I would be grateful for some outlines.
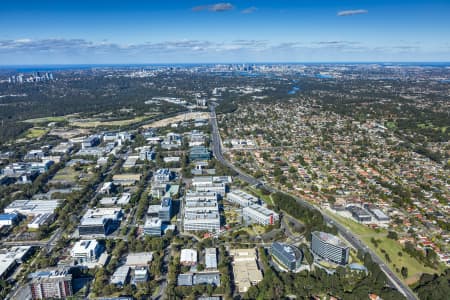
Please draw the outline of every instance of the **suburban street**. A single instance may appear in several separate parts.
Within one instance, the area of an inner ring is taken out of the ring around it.
[[[410,288],[399,279],[380,258],[380,257],[361,241],[356,235],[351,232],[344,226],[334,220],[333,218],[323,211],[310,203],[298,197],[291,195],[299,202],[310,208],[319,210],[327,223],[332,224],[338,229],[339,234],[349,242],[354,248],[368,252],[371,256],[373,261],[378,264],[389,280],[392,286],[396,288],[409,300],[413,300],[417,299],[416,295],[412,292]],[[224,165],[230,168],[238,174],[238,178],[246,182],[251,185],[257,186],[262,185],[271,192],[277,192],[278,190],[265,184],[253,177],[247,174],[232,164],[223,157],[222,150],[222,141],[219,132],[215,109],[215,105],[210,105],[211,115],[212,137],[213,146],[212,148],[214,156]]]

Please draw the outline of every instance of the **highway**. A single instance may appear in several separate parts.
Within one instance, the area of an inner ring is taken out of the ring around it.
[[[409,300],[418,300],[417,296],[413,293],[411,289],[399,279],[395,273],[391,271],[387,265],[385,265],[381,258],[367,246],[354,234],[341,224],[337,222],[328,214],[307,201],[293,195],[290,195],[293,197],[300,203],[309,208],[319,210],[322,214],[326,222],[332,224],[337,228],[340,235],[346,239],[354,248],[368,252],[371,256],[373,261],[380,266],[381,270],[385,273],[392,286],[398,290]],[[215,105],[210,105],[210,114],[212,130],[212,134],[213,154],[216,159],[237,173],[237,177],[251,185],[257,186],[264,185],[266,189],[272,192],[277,192],[279,190],[264,184],[264,183],[247,174],[232,164],[223,157],[222,148],[222,143],[219,131],[215,109]]]

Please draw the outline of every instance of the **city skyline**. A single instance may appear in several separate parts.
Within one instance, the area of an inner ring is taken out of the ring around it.
[[[450,20],[445,16],[450,9],[449,1],[409,1],[407,5],[395,1],[331,1],[327,0],[313,1],[207,1],[158,1],[79,1],[75,3],[60,3],[56,1],[28,1],[3,3],[0,13],[0,25],[3,29],[0,38],[0,65],[79,64],[179,63],[256,62],[370,62],[450,61]]]

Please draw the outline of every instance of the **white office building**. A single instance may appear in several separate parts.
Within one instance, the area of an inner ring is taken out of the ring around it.
[[[76,242],[71,250],[71,254],[72,258],[80,263],[85,263],[96,262],[100,256],[103,251],[103,247],[95,240],[81,240]]]
[[[184,214],[184,218],[183,222],[185,231],[203,231],[216,232],[220,231],[220,218],[217,199],[217,193],[211,192],[188,192],[185,197]]]
[[[145,235],[156,236],[161,236],[162,234],[162,220],[156,217],[149,217],[151,218],[147,218],[145,223],[144,226],[144,233]]]
[[[263,225],[271,225],[275,224],[275,222],[279,220],[279,215],[275,212],[271,210],[259,205],[254,204],[247,207],[244,207],[242,211],[243,212],[243,216],[246,220]]]
[[[259,199],[256,197],[241,190],[234,190],[227,194],[227,200],[232,203],[238,204],[238,205],[243,207],[247,207],[253,204],[259,204]]]

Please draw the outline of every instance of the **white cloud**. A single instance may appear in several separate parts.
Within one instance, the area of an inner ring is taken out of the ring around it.
[[[156,62],[198,62],[253,61],[320,61],[381,60],[385,58],[386,60],[407,59],[403,56],[408,53],[408,59],[425,57],[429,50],[399,42],[389,44],[385,46],[371,47],[355,41],[337,40],[302,42],[298,41],[272,42],[265,40],[251,40],[243,39],[228,41],[189,40],[179,40],[126,44],[103,41],[93,41],[82,39],[66,39],[58,38],[34,40],[22,38],[14,40],[0,40],[0,64],[27,63],[108,63],[119,62],[123,63]],[[449,61],[448,51],[437,54]]]
[[[217,4],[208,5],[204,5],[193,7],[192,10],[197,12],[198,11],[205,11],[205,10],[213,12],[222,12],[229,11],[234,9],[234,6],[230,3],[215,3]]]
[[[367,14],[368,12],[368,10],[362,9],[358,9],[356,10],[349,10],[339,11],[337,14],[337,16],[349,16],[361,14]]]
[[[255,12],[259,9],[253,6],[242,10],[241,13],[244,14],[250,14]]]

